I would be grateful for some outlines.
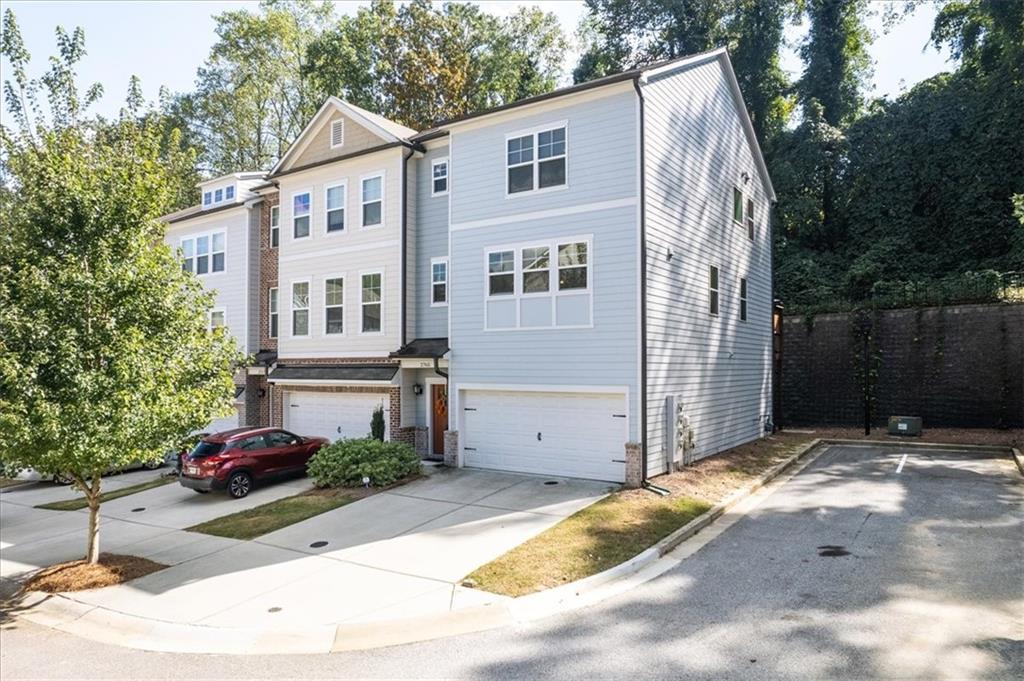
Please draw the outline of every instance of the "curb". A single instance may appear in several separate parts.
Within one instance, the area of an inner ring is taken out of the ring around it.
[[[1024,456],[1018,448],[1012,448],[1011,452],[1014,460],[1018,468],[1022,475],[1024,475]]]
[[[984,453],[994,453],[1005,454],[1013,449],[1006,445],[977,445],[946,443],[924,442],[917,441],[856,439],[840,438],[824,438],[819,441],[823,444],[856,445],[877,446],[901,448],[916,448],[938,450],[947,450],[951,449],[973,451]]]

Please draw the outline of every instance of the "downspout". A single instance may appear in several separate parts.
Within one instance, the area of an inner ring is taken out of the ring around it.
[[[644,100],[639,75],[632,80],[638,97],[639,109],[639,136],[640,140],[639,159],[639,224],[640,240],[639,244],[640,254],[640,373],[640,385],[639,406],[640,410],[641,478],[643,487],[648,488],[651,484],[648,479],[648,424],[647,401],[647,261],[646,246],[646,210],[645,201],[646,189],[645,166]]]
[[[401,212],[400,256],[401,268],[401,286],[400,299],[401,303],[400,330],[400,342],[399,347],[404,347],[407,342],[407,283],[406,279],[408,275],[407,266],[407,210],[408,202],[407,189],[408,161],[416,151],[410,147],[407,153],[403,151],[401,175],[401,188],[400,193],[402,201]]]

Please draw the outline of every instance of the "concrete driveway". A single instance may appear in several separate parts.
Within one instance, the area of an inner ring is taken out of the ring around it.
[[[153,489],[104,504],[103,549],[147,557],[172,566],[122,586],[74,594],[74,600],[132,615],[164,621],[227,627],[324,624],[388,619],[435,613],[501,598],[457,585],[468,573],[607,494],[614,487],[606,483],[465,470],[435,469],[434,473],[421,480],[344,506],[252,541],[238,541],[185,532],[181,528],[301,491],[310,485],[305,479],[264,487],[239,502],[222,495],[196,495],[175,484]],[[32,510],[47,516],[33,521],[33,532],[3,552],[4,574],[10,577],[26,565],[43,565],[82,555],[80,550],[61,545],[84,538],[84,514]],[[57,527],[59,535],[47,538],[47,527]]]

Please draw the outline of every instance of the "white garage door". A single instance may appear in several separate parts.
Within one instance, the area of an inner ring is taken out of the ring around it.
[[[378,405],[384,405],[385,435],[387,440],[388,422],[387,395],[376,393],[331,393],[309,392],[285,392],[284,397],[284,428],[302,436],[322,436],[332,441],[343,438],[361,438],[369,435],[372,413]]]
[[[527,473],[616,481],[625,481],[624,446],[628,439],[625,397],[619,394],[565,393],[506,391],[471,391],[463,392],[462,400],[465,462],[469,466]]]
[[[237,408],[234,408],[231,414],[225,417],[216,419],[209,424],[202,432],[213,433],[217,433],[238,428],[239,426],[239,416]]]

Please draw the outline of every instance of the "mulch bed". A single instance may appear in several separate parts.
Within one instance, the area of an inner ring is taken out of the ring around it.
[[[925,428],[921,437],[890,436],[884,427],[873,427],[870,435],[866,437],[862,428],[808,427],[799,427],[799,430],[814,431],[811,437],[818,438],[888,440],[906,442],[925,442],[976,445],[994,445],[1020,448],[1024,446],[1024,429],[979,429]]]
[[[58,564],[42,569],[24,583],[24,590],[29,591],[40,591],[49,593],[70,592],[107,587],[130,581],[168,567],[168,566],[143,558],[119,554],[101,553],[98,564],[91,564],[83,559]]]

